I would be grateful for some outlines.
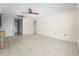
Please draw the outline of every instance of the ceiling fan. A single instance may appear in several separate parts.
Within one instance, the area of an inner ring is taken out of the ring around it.
[[[30,8],[28,8],[28,12],[22,12],[22,14],[32,14],[39,15],[39,13],[33,12],[34,11]]]

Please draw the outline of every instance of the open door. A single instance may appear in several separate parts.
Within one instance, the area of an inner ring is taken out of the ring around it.
[[[16,18],[15,21],[15,34],[20,35],[24,34],[23,33],[23,22],[22,18]]]

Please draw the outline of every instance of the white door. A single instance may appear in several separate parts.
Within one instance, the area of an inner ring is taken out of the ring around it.
[[[33,19],[23,18],[23,34],[33,34]]]

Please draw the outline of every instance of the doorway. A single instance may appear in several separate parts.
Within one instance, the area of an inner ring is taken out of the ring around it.
[[[22,35],[23,33],[23,19],[21,18],[16,18],[15,21],[15,34],[18,35]]]

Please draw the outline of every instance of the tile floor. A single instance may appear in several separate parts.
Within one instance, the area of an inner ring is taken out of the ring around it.
[[[5,47],[2,49],[0,49],[0,56],[78,56],[79,54],[79,53],[76,43],[68,42],[61,40],[53,38],[51,38],[39,35],[26,35],[22,36],[20,35],[18,36],[5,38]]]

